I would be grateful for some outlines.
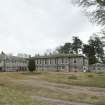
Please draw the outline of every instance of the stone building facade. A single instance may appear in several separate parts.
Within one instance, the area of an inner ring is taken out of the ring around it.
[[[67,55],[61,54],[63,55],[56,55],[42,56],[36,56],[34,57],[35,61],[36,67],[37,70],[48,71],[63,71],[67,72],[76,71],[83,71],[88,69],[88,62],[87,58],[82,55],[75,55],[65,54]]]
[[[28,62],[25,58],[14,56],[9,56],[5,54],[0,54],[0,71],[24,71],[28,70]]]
[[[88,67],[90,72],[105,72],[105,64],[100,63],[97,63],[93,64],[88,66],[90,67]]]

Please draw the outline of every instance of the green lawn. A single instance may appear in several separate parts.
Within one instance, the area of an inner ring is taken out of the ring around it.
[[[49,72],[31,73],[27,72],[23,73],[8,73],[4,72],[6,73],[0,73],[0,105],[59,105],[54,103],[52,103],[48,104],[48,102],[41,100],[34,99],[31,97],[37,96],[44,97],[52,99],[57,99],[66,101],[70,101],[82,103],[88,103],[94,105],[105,105],[105,98],[104,93],[101,97],[101,94],[105,92],[105,76],[104,74],[86,73],[65,73]],[[83,92],[82,90],[83,88]],[[91,88],[88,88],[89,87]]]
[[[74,72],[76,73],[44,73],[44,75],[40,75],[40,78],[44,80],[52,82],[61,83],[73,85],[87,86],[92,87],[98,87],[105,88],[105,74],[97,73],[98,74],[94,73],[80,73]]]
[[[11,87],[0,86],[0,105],[50,105],[48,104],[47,103],[35,100],[33,101],[28,95],[21,93],[23,92],[16,89],[10,88]]]
[[[27,87],[23,86],[13,82],[14,81],[11,81],[16,79],[17,81],[20,80],[28,79],[27,77],[19,73],[0,73],[0,105],[54,105],[52,104],[48,104],[47,102],[39,101],[34,99],[34,100],[26,93],[27,89]],[[29,88],[30,90],[31,92],[31,87]]]

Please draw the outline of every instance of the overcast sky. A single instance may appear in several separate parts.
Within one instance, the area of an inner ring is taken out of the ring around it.
[[[71,41],[72,36],[77,35],[84,41],[86,42],[91,34],[94,32],[99,31],[99,27],[97,27],[89,22],[87,18],[88,17],[85,17],[80,8],[76,7],[70,3],[70,0],[0,0],[0,51],[2,51],[2,50],[7,53],[14,53],[12,54],[21,53],[25,53],[34,55],[36,53],[42,53],[46,51],[46,49],[53,49],[62,44],[65,42]]]

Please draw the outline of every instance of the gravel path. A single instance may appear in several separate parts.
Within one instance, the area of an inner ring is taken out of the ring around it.
[[[100,97],[105,96],[105,88],[89,87],[79,86],[69,85],[61,83],[56,83],[50,82],[43,80],[37,79],[39,78],[33,78],[35,77],[31,78],[31,76],[29,79],[25,80],[11,80],[15,83],[18,83],[20,85],[26,85],[24,86],[28,87],[26,86],[34,88],[38,87],[37,88],[39,87],[46,88],[52,91],[56,92],[61,91],[59,92],[64,92],[66,94],[71,94],[75,95],[78,94],[76,95],[81,94],[83,94],[98,96]],[[58,99],[49,98],[41,96],[32,95],[32,97],[31,95],[32,99],[36,99],[40,101],[44,101],[50,103],[50,104],[59,105],[90,105],[90,104],[75,102],[66,101]]]
[[[65,101],[61,100],[48,98],[44,97],[36,96],[32,96],[32,98],[40,101],[40,100],[45,101],[50,104],[59,105],[90,105],[92,104],[81,103],[77,102],[79,103],[75,102]]]
[[[84,93],[89,95],[100,96],[105,96],[105,88],[90,87],[82,86],[69,85],[60,83],[56,83],[48,82],[43,80],[39,80],[35,79],[36,80],[31,79],[29,80],[22,80],[17,82],[24,84],[25,85],[26,85],[34,87],[41,87],[51,89],[49,90],[59,91],[72,94],[83,94],[81,93],[85,94]]]

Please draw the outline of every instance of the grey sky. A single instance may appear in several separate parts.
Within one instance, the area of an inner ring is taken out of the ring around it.
[[[0,51],[2,51],[2,50],[7,53],[14,53],[12,54],[21,53],[27,53],[29,54],[42,53],[46,51],[46,49],[52,49],[57,47],[65,42],[71,41],[72,36],[77,35],[79,35],[82,40],[86,42],[91,34],[99,30],[99,27],[95,27],[97,26],[91,24],[78,7],[74,7],[70,2],[70,0],[1,0],[0,3]]]

